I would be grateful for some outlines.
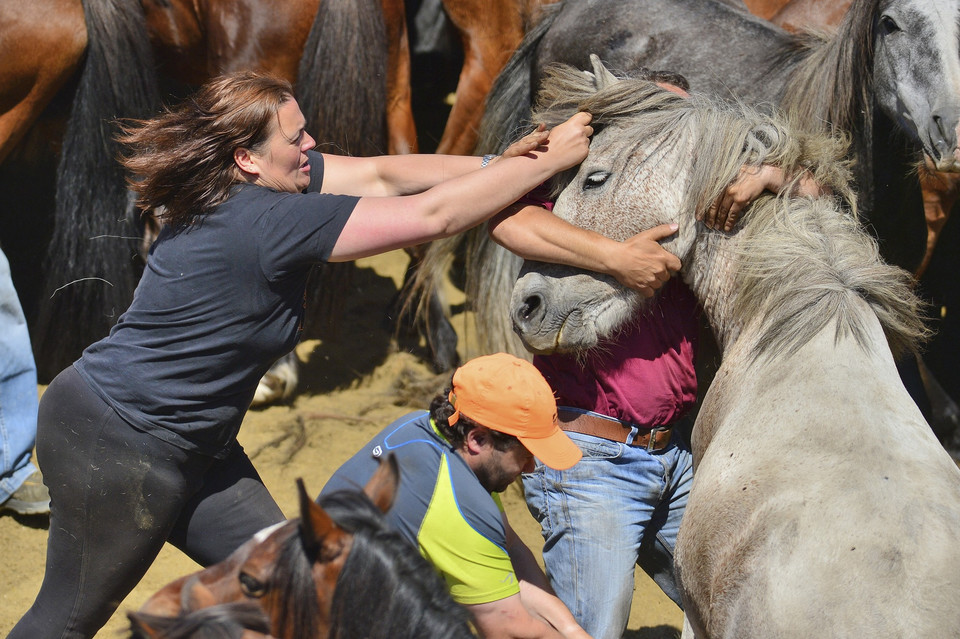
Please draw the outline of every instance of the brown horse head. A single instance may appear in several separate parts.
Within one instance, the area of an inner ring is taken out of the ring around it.
[[[236,550],[224,561],[169,584],[149,599],[139,612],[154,616],[174,616],[215,605],[242,602],[255,605],[267,616],[271,635],[281,639],[327,637],[330,629],[330,609],[338,579],[352,545],[353,534],[338,526],[322,507],[309,498],[302,480],[298,480],[301,516],[264,529]],[[382,513],[392,505],[400,473],[395,458],[387,456],[364,489],[363,493]]]
[[[184,597],[187,603],[179,615],[170,617],[154,615],[142,612],[132,612],[128,614],[130,625],[130,639],[271,639],[268,617],[259,606],[250,602],[218,603],[213,593],[193,577],[185,584]]]

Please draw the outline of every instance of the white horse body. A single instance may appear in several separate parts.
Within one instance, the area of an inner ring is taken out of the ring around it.
[[[694,431],[695,480],[676,546],[676,563],[697,637],[955,637],[960,627],[960,565],[954,540],[960,527],[960,471],[940,445],[902,385],[879,323],[865,303],[860,303],[870,322],[870,339],[877,347],[866,350],[849,337],[836,342],[834,322],[790,357],[750,362],[748,331],[724,355],[724,361],[704,401]]]
[[[694,216],[735,176],[745,161],[768,161],[806,167],[841,193],[848,177],[835,152],[815,151],[816,139],[797,144],[783,123],[751,112],[682,99],[639,82],[618,82],[596,63],[594,95],[571,73],[548,81],[549,95],[559,106],[543,119],[560,119],[570,107],[592,111],[598,129],[588,157],[558,199],[554,212],[575,224],[621,238],[659,223],[678,222],[677,238],[663,244],[683,261],[682,275],[700,301],[723,350],[723,362],[701,406],[693,432],[694,482],[674,553],[687,619],[686,637],[710,638],[959,637],[960,629],[960,470],[939,444],[900,380],[890,347],[909,348],[924,334],[908,273],[880,261],[876,245],[853,218],[832,200],[759,198],[731,235],[706,229]],[[527,263],[518,278],[510,307],[515,329],[531,351],[583,351],[600,345],[641,308],[642,300],[607,277],[553,265]]]

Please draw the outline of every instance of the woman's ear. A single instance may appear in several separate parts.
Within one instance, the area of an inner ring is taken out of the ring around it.
[[[250,150],[242,147],[239,147],[234,150],[233,157],[235,163],[242,173],[246,175],[259,176],[260,173],[259,166],[255,157]]]

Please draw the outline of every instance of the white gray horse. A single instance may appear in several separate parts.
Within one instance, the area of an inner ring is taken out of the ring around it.
[[[837,198],[759,197],[731,234],[711,231],[696,218],[746,163],[774,162],[796,175],[803,168],[850,200],[837,142],[792,135],[785,120],[701,99],[683,99],[647,82],[615,79],[595,61],[594,74],[559,69],[543,86],[549,109],[538,117],[550,124],[579,108],[595,114],[591,153],[559,195],[553,212],[569,221],[620,239],[657,224],[677,222],[680,232],[664,245],[683,261],[682,277],[699,299],[723,350],[722,365],[704,400],[693,431],[695,480],[676,546],[676,566],[685,606],[685,637],[777,638],[846,637],[959,637],[960,628],[960,470],[941,447],[900,381],[891,351],[914,347],[926,335],[908,273],[880,260],[875,242]],[[514,289],[511,308],[515,329],[531,351],[546,352],[606,348],[622,323],[644,310],[644,299],[604,276],[552,265],[526,263]]]

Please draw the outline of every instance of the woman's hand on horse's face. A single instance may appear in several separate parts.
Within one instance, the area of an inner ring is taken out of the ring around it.
[[[553,157],[555,161],[559,163],[560,171],[577,165],[585,159],[589,151],[590,137],[593,133],[593,128],[589,125],[593,115],[585,112],[579,112],[563,123],[550,130],[545,146],[547,157]]]
[[[548,138],[549,134],[544,123],[540,123],[534,131],[514,142],[498,157],[491,161],[491,164],[497,161],[502,157],[505,158],[526,155],[536,150],[544,151],[543,147]]]

